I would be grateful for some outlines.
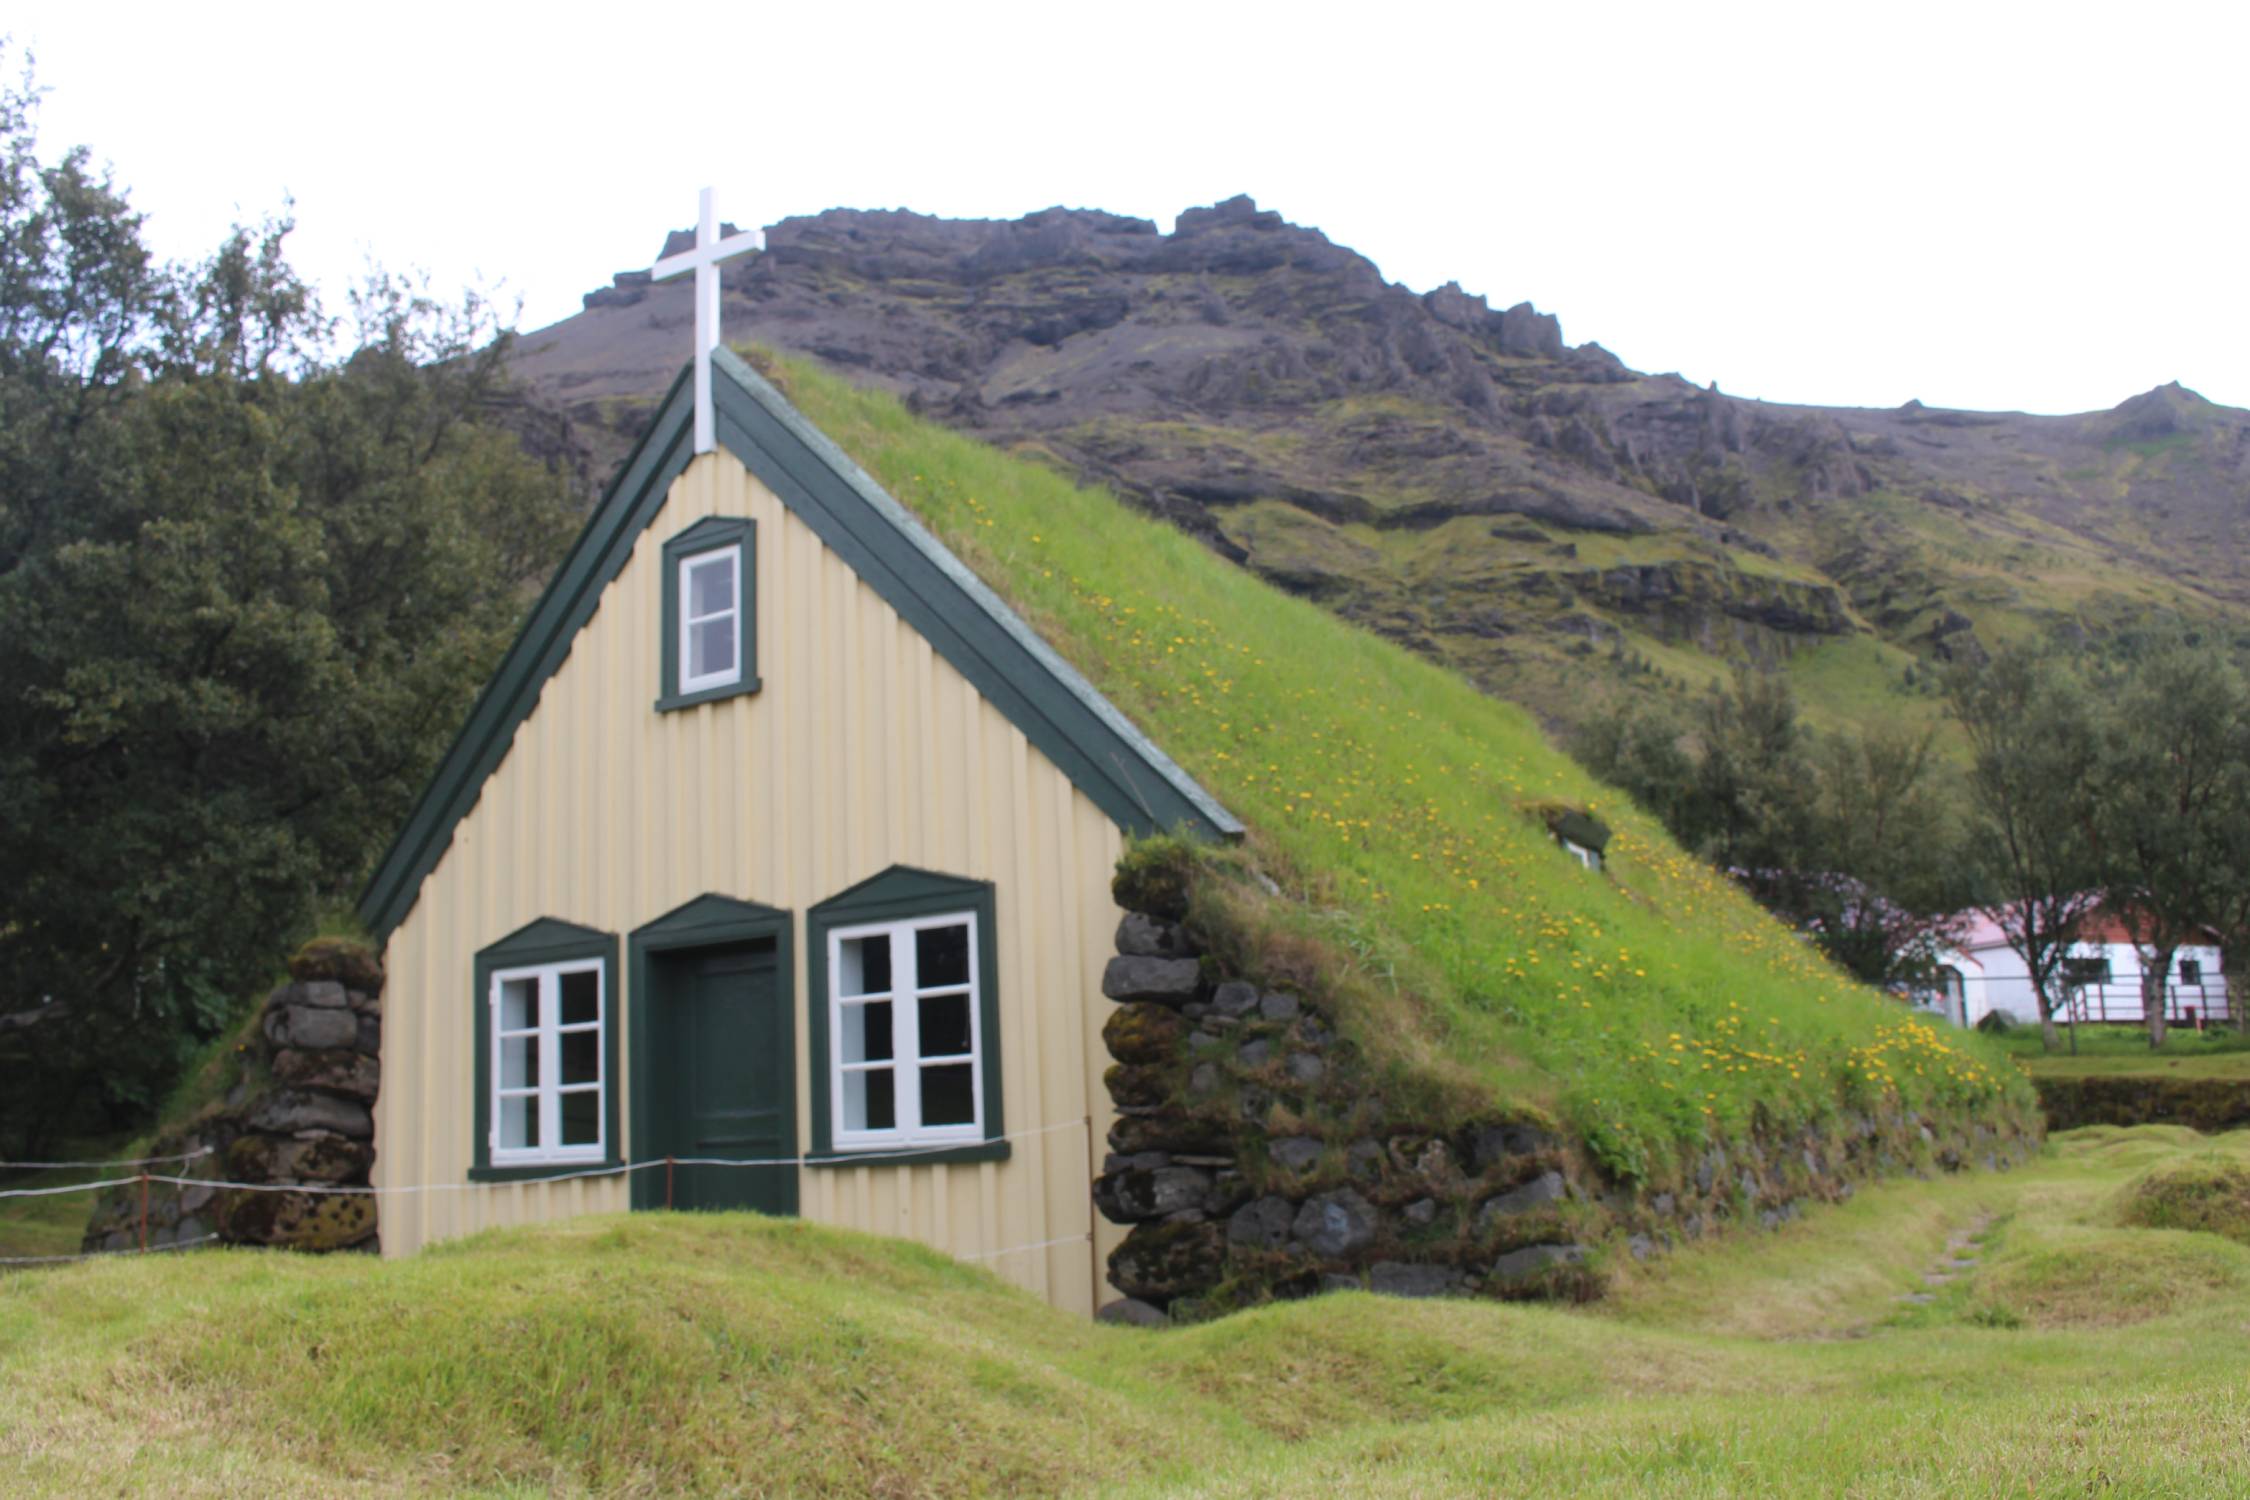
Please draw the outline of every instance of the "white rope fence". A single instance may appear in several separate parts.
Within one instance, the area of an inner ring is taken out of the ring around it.
[[[22,1267],[74,1263],[122,1255],[135,1256],[185,1249],[219,1240],[219,1235],[213,1233],[182,1241],[152,1246],[145,1250],[134,1248],[94,1251],[68,1255],[35,1257],[0,1257],[0,1267],[11,1266]]]
[[[143,1189],[143,1247],[48,1257],[0,1257],[0,1266],[63,1264],[119,1254],[145,1254],[202,1244],[219,1238],[216,1234],[166,1245],[146,1246],[146,1191],[149,1184],[204,1187],[234,1191],[380,1197],[456,1191],[479,1191],[618,1177],[659,1167],[669,1171],[681,1167],[752,1168],[913,1165],[917,1158],[942,1155],[969,1146],[1027,1140],[1066,1130],[1091,1130],[1091,1118],[1082,1118],[970,1142],[902,1147],[871,1152],[762,1158],[663,1157],[496,1182],[455,1182],[377,1186],[243,1182],[142,1171],[133,1175],[58,1186],[0,1190],[0,1199],[54,1196],[138,1185]],[[107,1162],[51,1163],[0,1163],[0,1167],[89,1168],[188,1162],[211,1153],[208,1148],[180,1155]],[[1081,1234],[960,1256],[962,1260],[978,1261],[1093,1240],[1092,1229]]]
[[[27,1170],[45,1170],[129,1167],[191,1161],[210,1154],[211,1148],[202,1146],[192,1152],[170,1155],[100,1161],[94,1160],[80,1161],[24,1162],[0,1161],[0,1171]]]

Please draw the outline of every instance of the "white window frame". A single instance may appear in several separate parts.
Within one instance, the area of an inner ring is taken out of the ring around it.
[[[488,1158],[492,1166],[564,1164],[606,1161],[609,1076],[606,1036],[607,1019],[606,964],[598,958],[523,965],[493,971],[488,992],[489,1077],[485,1081],[489,1102]],[[504,1099],[535,1096],[537,1102],[541,1147],[506,1147],[501,1144]],[[561,1145],[561,1098],[569,1093],[592,1093],[595,1098],[596,1139],[592,1144]],[[591,1085],[561,1083],[561,1037],[591,1032],[596,1037],[596,1078]],[[561,1024],[560,980],[565,974],[592,972],[596,986],[595,1018],[589,1023]],[[533,1087],[502,1087],[504,1040],[526,1036],[536,1038],[539,1082]],[[503,1030],[501,999],[505,983],[527,979],[537,981],[537,1010],[532,1027]]]
[[[982,1143],[985,1139],[984,1054],[979,918],[973,910],[865,923],[831,929],[827,936],[830,1143],[839,1152]],[[921,1072],[924,1065],[963,1061],[958,1053],[926,1059],[921,1052],[919,1025],[920,999],[965,992],[969,1014],[972,1120],[963,1124],[924,1126],[921,1122]],[[887,934],[891,944],[891,989],[870,996],[888,995],[892,1009],[892,1059],[860,1065],[844,1061],[843,943]],[[915,935],[924,930],[954,926],[967,929],[968,973],[966,985],[919,986]],[[846,1075],[885,1069],[893,1071],[895,1127],[887,1130],[854,1130],[845,1123]]]
[[[737,543],[731,543],[679,558],[677,565],[677,658],[679,679],[675,691],[682,695],[737,684],[744,678],[742,562],[744,549]],[[694,626],[722,619],[732,620],[734,643],[733,664],[730,669],[696,676],[691,673]],[[732,607],[700,616],[692,614],[693,593],[690,580],[694,570],[723,557],[732,577]]]

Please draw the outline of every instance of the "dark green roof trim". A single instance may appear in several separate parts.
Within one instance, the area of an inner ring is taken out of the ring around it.
[[[1009,606],[746,363],[722,348],[713,358],[718,439],[770,488],[1115,822],[1133,834],[1176,832],[1205,837],[1239,837],[1244,827],[1024,623]]]
[[[691,372],[684,372],[674,382],[649,425],[536,604],[406,822],[365,887],[357,912],[379,945],[412,907],[423,881],[442,856],[457,825],[474,806],[547,681],[567,657],[578,632],[596,611],[603,590],[622,568],[638,536],[660,508],[672,482],[691,459],[693,411]]]
[[[1239,837],[1243,826],[1039,637],[1009,607],[769,384],[723,348],[712,359],[718,441],[774,492],[1117,825],[1134,834],[1177,832],[1206,837]],[[359,916],[380,942],[401,921],[555,670],[692,456],[692,371],[683,371],[532,613],[363,894]]]

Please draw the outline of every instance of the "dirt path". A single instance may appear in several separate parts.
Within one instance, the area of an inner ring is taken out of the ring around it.
[[[1936,1290],[1962,1279],[1977,1267],[1980,1258],[1972,1252],[1979,1250],[1994,1221],[1994,1215],[1985,1209],[1970,1224],[1948,1235],[1945,1253],[1922,1274],[1923,1283],[1928,1290],[1901,1294],[1893,1300],[1910,1305],[1928,1305],[1936,1300]]]

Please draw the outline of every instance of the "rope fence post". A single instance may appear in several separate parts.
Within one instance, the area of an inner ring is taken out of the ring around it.
[[[675,1160],[673,1156],[668,1154],[665,1160],[666,1171],[665,1188],[665,1209],[670,1212],[674,1206],[674,1172]]]
[[[139,1175],[139,1248],[142,1253],[146,1253],[148,1245],[149,1175],[144,1166]]]

